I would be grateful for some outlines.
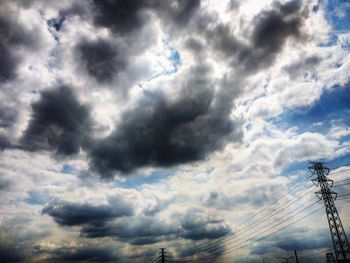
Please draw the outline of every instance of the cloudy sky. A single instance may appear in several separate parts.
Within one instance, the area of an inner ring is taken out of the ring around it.
[[[13,1],[2,0],[0,7],[0,257],[8,262],[151,262],[156,259],[160,248],[165,246],[170,260],[177,262],[203,261],[217,262],[276,262],[298,250],[301,259],[318,262],[332,246],[325,213],[315,195],[307,167],[309,161],[323,160],[332,170],[330,177],[336,181],[334,190],[344,197],[336,201],[346,232],[350,235],[350,203],[344,195],[349,194],[350,143],[350,3],[345,0],[304,0],[298,1],[246,0],[95,0],[55,1],[33,0]]]

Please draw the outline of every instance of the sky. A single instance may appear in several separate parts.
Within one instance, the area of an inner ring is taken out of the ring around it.
[[[302,0],[298,1],[248,0],[73,0],[50,1],[38,0],[2,0],[0,6],[0,257],[7,262],[152,262],[157,259],[159,248],[166,248],[168,259],[178,262],[279,262],[282,257],[291,257],[296,249],[300,259],[309,262],[325,262],[324,254],[332,248],[326,215],[315,194],[317,190],[310,180],[309,161],[323,161],[331,170],[329,177],[335,181],[334,190],[340,196],[349,194],[350,159],[350,3],[345,0]],[[340,197],[336,202],[346,233],[350,233],[350,200]]]

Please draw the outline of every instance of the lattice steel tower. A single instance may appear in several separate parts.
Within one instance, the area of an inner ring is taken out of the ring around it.
[[[333,180],[327,178],[329,173],[330,169],[320,162],[311,162],[312,165],[308,168],[312,174],[317,175],[317,177],[312,180],[315,185],[320,187],[320,191],[316,192],[317,198],[323,199],[332,239],[336,258],[338,262],[350,262],[350,246],[337,210],[334,201],[338,194],[330,189],[333,185]]]

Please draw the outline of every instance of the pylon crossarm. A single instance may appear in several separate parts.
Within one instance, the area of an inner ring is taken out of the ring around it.
[[[316,178],[311,180],[316,187],[320,186],[319,185],[319,180]]]
[[[321,191],[317,191],[319,192],[315,192],[316,196],[320,199],[318,200],[322,200],[322,195]]]

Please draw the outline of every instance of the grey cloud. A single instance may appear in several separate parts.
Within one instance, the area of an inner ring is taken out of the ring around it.
[[[24,148],[31,151],[52,149],[58,154],[69,155],[78,153],[80,149],[86,141],[91,124],[89,116],[89,108],[79,103],[72,89],[66,86],[61,86],[53,89],[43,91],[39,101],[32,104],[32,116],[21,140],[21,143]]]
[[[9,12],[7,6],[11,3],[2,3],[0,6],[0,52],[1,56],[0,63],[0,83],[8,82],[15,79],[17,66],[20,62],[20,58],[15,52],[15,48],[25,47],[32,48],[36,46],[38,41],[40,38],[33,33],[28,31],[13,18],[16,16],[10,16],[8,12]]]
[[[179,0],[171,1],[168,0],[164,1],[159,1],[154,4],[155,9],[159,11],[161,15],[165,15],[163,22],[166,23],[169,21],[169,17],[177,26],[182,26],[187,24],[198,9],[199,9],[201,2],[200,0]]]
[[[109,82],[115,78],[119,73],[125,69],[126,64],[126,60],[116,46],[109,42],[101,39],[94,41],[89,41],[83,39],[76,45],[75,49],[82,66],[87,72],[90,75],[94,78],[99,82]]]
[[[156,166],[165,167],[204,159],[213,151],[219,149],[229,140],[240,141],[240,127],[230,119],[229,115],[231,111],[233,92],[227,94],[219,92],[215,93],[208,87],[212,84],[206,79],[207,69],[197,69],[192,71],[193,77],[186,81],[185,88],[179,90],[180,96],[175,100],[170,101],[161,93],[146,93],[144,99],[133,109],[124,113],[122,117],[122,122],[112,134],[103,140],[97,143],[90,153],[91,167],[99,172],[102,177],[111,177],[115,171],[127,173],[144,166]]]
[[[4,191],[9,190],[12,184],[12,182],[3,178],[0,178],[0,191]],[[0,150],[1,148],[1,143],[0,145]]]
[[[16,107],[12,104],[14,104],[12,100],[8,101],[4,101],[0,108],[0,151],[6,149],[14,147],[11,142],[10,139],[9,133],[11,133],[11,129],[17,120],[18,114]]]
[[[309,56],[311,57],[303,58],[299,58],[301,59],[297,62],[292,63],[288,65],[283,68],[285,72],[287,72],[290,78],[293,79],[297,78],[298,77],[303,77],[306,70],[307,71],[312,70],[315,66],[321,62],[321,58],[317,56]]]
[[[154,205],[150,205],[145,208],[144,213],[146,216],[153,216],[158,213],[165,209],[168,206],[172,203],[173,203],[175,198],[170,198],[172,199],[162,200],[157,199],[156,203]]]
[[[239,8],[240,4],[238,0],[230,0],[227,6],[228,9],[231,10],[235,10]]]
[[[261,186],[256,186],[244,191],[244,194],[238,194],[234,193],[232,194],[226,194],[215,191],[210,192],[210,193],[202,199],[203,204],[209,207],[214,207],[221,210],[230,210],[236,208],[240,206],[249,204],[255,207],[260,207],[266,203],[269,202],[272,197],[276,195],[281,191],[281,187],[278,185],[263,185]]]
[[[66,226],[82,225],[91,224],[102,224],[109,220],[111,220],[120,217],[133,215],[134,211],[132,206],[123,199],[113,199],[113,201],[107,205],[98,205],[80,204],[69,202],[59,201],[55,201],[45,206],[42,212],[51,216],[59,225]]]
[[[316,237],[306,238],[297,238],[299,239],[293,238],[288,238],[288,240],[279,241],[274,245],[277,247],[284,250],[291,251],[297,250],[300,251],[312,249],[328,248],[332,246],[332,245],[331,241],[327,235],[325,235],[320,237],[314,238]]]
[[[15,123],[17,116],[17,111],[13,108],[9,106],[7,106],[3,104],[3,105],[0,106],[0,128],[5,128],[5,129],[10,127]]]
[[[229,231],[229,227],[226,225],[222,219],[220,219],[205,215],[199,212],[192,209],[187,211],[185,215],[181,219],[180,223],[182,228],[181,237],[184,238],[193,240],[214,239],[222,236]]]

